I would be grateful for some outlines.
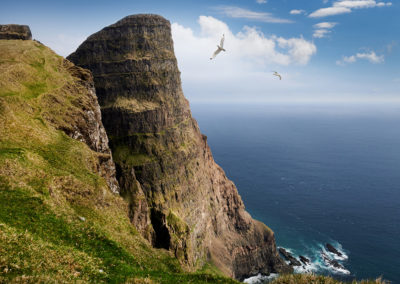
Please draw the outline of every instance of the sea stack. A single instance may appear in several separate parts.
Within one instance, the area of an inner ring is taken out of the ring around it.
[[[103,123],[109,136],[122,196],[130,203],[130,216],[132,222],[145,238],[152,242],[154,246],[171,250],[187,269],[194,270],[208,261],[217,266],[224,274],[239,279],[259,273],[291,271],[277,253],[273,232],[264,224],[253,219],[247,212],[235,186],[226,176],[223,170],[215,163],[205,136],[201,134],[196,121],[192,117],[188,102],[183,95],[179,71],[174,53],[170,22],[158,15],[131,15],[88,37],[68,59],[78,65],[88,69],[93,73],[97,95],[101,107]]]

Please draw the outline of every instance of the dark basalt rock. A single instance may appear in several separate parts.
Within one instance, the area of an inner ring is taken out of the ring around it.
[[[336,269],[346,270],[344,269],[346,268],[337,261],[332,259],[331,259],[323,252],[321,252],[322,257],[325,262],[329,265],[335,268]]]
[[[226,177],[224,172],[214,161],[205,136],[201,134],[196,121],[192,118],[188,102],[183,95],[178,67],[174,53],[170,22],[158,15],[131,15],[90,36],[68,59],[78,65],[91,70],[94,77],[96,92],[102,112],[103,123],[109,136],[122,196],[129,202],[131,222],[155,246],[171,250],[182,264],[192,270],[201,266],[206,261],[211,261],[226,275],[239,279],[262,273],[267,275],[272,272],[289,272],[293,270],[279,256],[276,249],[274,234],[267,226],[253,219],[247,212],[234,184]]]
[[[328,242],[326,245],[326,249],[330,252],[335,254],[340,257],[344,256],[341,254],[343,253],[341,253],[335,248],[330,244]]]
[[[279,253],[281,253],[287,261],[290,261],[290,264],[288,265],[295,266],[301,266],[301,263],[287,251],[283,248],[279,248]]]
[[[301,255],[300,254],[299,258],[302,263],[306,265],[310,263],[310,260],[307,258]]]
[[[24,40],[31,40],[32,38],[31,30],[30,30],[29,26],[25,25],[7,24],[9,25],[0,25],[0,40],[13,40],[17,39]]]

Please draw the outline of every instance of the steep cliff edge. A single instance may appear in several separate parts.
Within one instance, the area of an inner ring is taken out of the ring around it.
[[[100,110],[94,90],[92,78],[89,71],[75,66],[40,43],[29,40],[0,40],[0,283],[201,283],[207,282],[226,283],[236,283],[231,279],[205,273],[185,273],[176,259],[169,251],[154,249],[136,230],[128,217],[129,205],[119,196],[106,135],[100,117]]]
[[[89,37],[68,59],[78,65],[88,69],[93,73],[96,91],[101,108],[103,123],[109,136],[122,196],[129,202],[131,220],[138,230],[157,247],[171,250],[188,269],[195,269],[209,260],[227,275],[240,279],[260,272],[264,273],[290,271],[289,267],[282,261],[276,250],[274,234],[266,225],[252,219],[246,211],[235,186],[226,176],[224,172],[214,161],[205,136],[201,134],[196,121],[192,118],[189,105],[182,92],[179,72],[174,52],[169,21],[157,15],[135,15],[129,16]]]

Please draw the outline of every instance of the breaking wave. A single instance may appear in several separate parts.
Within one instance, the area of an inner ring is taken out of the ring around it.
[[[323,243],[315,243],[311,246],[304,247],[301,253],[294,249],[285,247],[283,248],[299,261],[300,254],[310,260],[308,264],[301,263],[301,266],[293,266],[294,272],[297,273],[312,273],[330,275],[347,276],[352,273],[345,267],[349,257],[347,252],[345,251],[340,243],[336,241],[332,241],[331,243],[338,252],[342,255],[340,256],[327,250]],[[258,274],[259,275],[245,279],[244,282],[250,284],[266,283],[278,276],[278,274],[272,274],[269,276]],[[285,262],[289,265],[289,260]]]

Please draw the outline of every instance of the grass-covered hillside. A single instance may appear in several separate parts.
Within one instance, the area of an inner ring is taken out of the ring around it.
[[[98,175],[98,153],[93,151],[84,143],[71,138],[59,129],[66,129],[84,110],[87,100],[87,90],[69,70],[70,64],[46,47],[34,41],[0,40],[0,282],[75,282],[81,280],[90,282],[171,283],[235,282],[216,275],[210,266],[200,273],[188,273],[183,271],[176,260],[167,251],[153,249],[136,231],[129,221],[127,204],[117,195],[110,191],[104,179]]]
[[[88,282],[137,283],[238,283],[232,279],[222,277],[212,265],[208,265],[199,272],[191,273],[183,271],[178,262],[168,251],[155,249],[139,235],[129,221],[127,204],[118,195],[111,192],[105,181],[98,173],[100,153],[94,152],[84,143],[71,138],[64,132],[80,118],[90,102],[87,90],[79,77],[71,71],[71,64],[41,44],[33,41],[9,40],[0,40],[0,283],[55,283]],[[317,276],[298,276],[288,275],[275,280],[274,284],[287,283],[338,283],[331,279]],[[81,69],[82,77],[86,71]]]

